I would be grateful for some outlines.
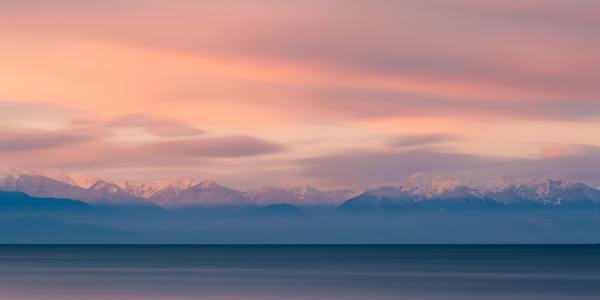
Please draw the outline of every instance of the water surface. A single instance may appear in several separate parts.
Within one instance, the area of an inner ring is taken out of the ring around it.
[[[217,299],[432,299],[600,299],[600,246],[557,245],[485,246],[205,246],[17,246],[0,246],[0,299],[22,300],[29,299],[155,299],[160,300]]]

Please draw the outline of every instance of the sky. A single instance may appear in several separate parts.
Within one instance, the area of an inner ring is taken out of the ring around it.
[[[269,185],[314,185],[325,188],[396,185],[413,172],[427,172],[483,177],[547,176],[600,186],[600,2],[596,0],[404,0],[400,1],[320,0],[288,1],[262,0],[224,0],[220,1],[150,0],[138,1],[0,0],[0,167],[47,169],[98,174],[116,180],[141,180],[189,176],[213,179],[241,189]]]

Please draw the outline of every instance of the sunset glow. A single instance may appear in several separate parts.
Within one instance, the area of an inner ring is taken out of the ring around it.
[[[323,187],[353,187],[394,184],[416,171],[486,174],[497,176],[552,176],[600,186],[600,152],[600,2],[591,0],[569,1],[472,1],[468,0],[350,1],[159,1],[0,1],[0,164],[6,167],[46,169],[99,174],[115,180],[135,180],[185,176],[210,178],[238,188],[251,188],[269,184],[295,185],[312,184]],[[456,157],[461,157],[465,163],[457,167]],[[391,170],[375,172],[385,166]]]

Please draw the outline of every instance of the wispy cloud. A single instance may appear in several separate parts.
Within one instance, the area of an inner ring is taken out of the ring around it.
[[[235,163],[245,159],[258,166],[264,159],[276,164],[278,175],[296,173],[297,180],[320,179],[342,184],[386,183],[417,170],[481,170],[523,174],[546,172],[588,179],[594,177],[584,159],[594,160],[594,150],[568,152],[561,146],[547,147],[540,159],[531,159],[534,145],[596,144],[600,115],[600,2],[592,0],[522,1],[429,0],[373,1],[347,0],[303,1],[238,0],[206,1],[167,0],[133,1],[0,1],[0,99],[0,117],[1,163],[118,169],[122,166],[188,167],[197,170],[216,160],[230,162],[223,174],[254,174]],[[268,170],[251,179],[259,184],[272,182]],[[299,161],[301,173],[286,164]],[[309,140],[323,141],[309,146],[297,142]],[[452,151],[441,151],[440,145],[452,144]],[[397,136],[383,147],[380,141]],[[92,122],[68,123],[75,118]],[[517,158],[499,159],[503,155]],[[47,99],[45,103],[31,100]]]
[[[43,150],[67,146],[73,146],[80,143],[94,139],[96,135],[81,130],[59,131],[44,130],[40,129],[16,128],[0,128],[0,152],[7,151],[20,151]]]
[[[87,130],[68,130],[57,132],[38,130],[27,130],[22,129],[6,133],[0,132],[0,150],[3,154],[0,158],[0,164],[15,167],[29,167],[40,166],[56,168],[65,168],[86,170],[87,168],[144,167],[186,166],[190,168],[197,167],[201,164],[206,166],[211,159],[240,159],[276,153],[285,151],[286,147],[260,138],[249,136],[227,136],[185,139],[174,139],[151,142],[140,142],[132,144],[125,144],[98,136],[98,132]]]
[[[161,142],[142,145],[134,148],[136,153],[151,153],[156,156],[169,155],[183,157],[242,157],[264,155],[283,151],[285,147],[259,138],[248,136],[226,136],[224,137],[219,137],[170,141]]]
[[[4,125],[18,123],[44,122],[55,123],[60,123],[72,116],[76,114],[75,110],[49,101],[43,102],[4,100],[0,99],[0,124]]]
[[[456,141],[460,139],[456,136],[443,134],[423,134],[421,135],[405,135],[396,137],[390,141],[390,145],[394,147],[398,147],[400,148],[404,147],[427,146],[448,142]]]
[[[188,125],[180,121],[170,119],[153,117],[148,115],[138,114],[130,114],[128,115],[118,116],[107,122],[103,125],[110,128],[117,128],[128,127],[141,128],[149,133],[162,137],[182,137],[199,135],[205,133],[204,131]]]

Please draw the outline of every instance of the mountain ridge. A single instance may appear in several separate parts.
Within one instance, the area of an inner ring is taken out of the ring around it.
[[[545,207],[600,205],[600,191],[584,184],[539,177],[531,179],[506,179],[495,185],[475,183],[470,181],[462,182],[458,179],[446,178],[426,178],[421,173],[408,178],[404,185],[393,187],[388,186],[370,190],[361,195],[348,200],[339,207],[343,210],[363,210],[380,209],[378,210],[409,208],[433,208],[442,209],[462,207],[487,207],[491,208],[508,207],[530,207],[534,206]]]
[[[6,169],[0,171],[0,191],[15,191],[22,192],[34,197],[73,199],[96,205],[141,205],[158,206],[170,209],[181,209],[195,207],[238,206],[260,206],[286,204],[297,206],[315,206],[349,208],[377,208],[381,209],[419,207],[439,208],[465,206],[507,206],[530,205],[552,206],[571,205],[600,205],[600,191],[585,184],[541,177],[525,178],[506,178],[488,181],[438,176],[425,173],[417,173],[408,177],[397,186],[387,186],[370,189],[344,189],[322,190],[311,186],[287,187],[267,186],[247,191],[240,191],[220,184],[212,180],[203,180],[191,177],[175,179],[158,180],[136,183],[125,181],[114,183],[91,175],[79,176],[66,173],[30,170]]]

